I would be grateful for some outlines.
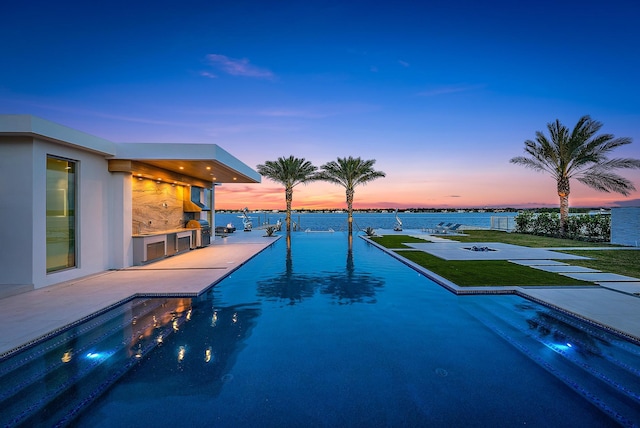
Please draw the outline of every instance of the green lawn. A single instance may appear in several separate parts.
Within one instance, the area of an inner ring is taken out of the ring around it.
[[[377,243],[387,248],[411,248],[402,243],[427,243],[428,241],[422,239],[409,236],[405,235],[389,235],[385,236],[378,236],[370,238]]]
[[[421,251],[403,251],[399,254],[444,277],[461,286],[540,285],[591,285],[593,284],[567,278],[561,275],[521,266],[505,261],[446,261]],[[569,264],[640,278],[640,250],[567,250],[563,252],[592,258],[589,260],[571,260]],[[445,238],[465,242],[497,242],[532,247],[605,247],[611,245],[604,243],[592,243],[572,240],[486,230],[464,231],[469,236],[451,236]],[[408,248],[404,243],[427,243],[425,240],[404,235],[390,235],[371,238],[381,245],[391,249]]]
[[[593,283],[576,280],[557,274],[543,271],[505,261],[447,261],[421,251],[404,251],[396,253],[451,281],[460,286],[551,286],[594,285]]]

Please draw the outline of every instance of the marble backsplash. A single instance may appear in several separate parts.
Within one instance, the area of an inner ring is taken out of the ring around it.
[[[185,215],[183,211],[183,192],[190,190],[180,185],[174,185],[163,182],[159,183],[155,181],[147,179],[140,180],[136,177],[132,177],[132,210],[133,234],[146,233],[181,228],[185,226]]]

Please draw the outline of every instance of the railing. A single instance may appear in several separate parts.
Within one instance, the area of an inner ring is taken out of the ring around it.
[[[514,218],[508,217],[503,217],[493,216],[490,218],[491,222],[491,229],[496,230],[511,231],[515,229],[515,223]]]

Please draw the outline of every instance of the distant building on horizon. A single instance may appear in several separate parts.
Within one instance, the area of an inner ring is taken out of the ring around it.
[[[635,206],[616,207],[611,209],[611,235],[610,242],[613,244],[624,245],[638,247],[640,246],[640,200],[635,200]]]

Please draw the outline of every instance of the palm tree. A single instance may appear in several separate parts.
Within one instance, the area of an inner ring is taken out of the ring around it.
[[[614,149],[632,142],[630,137],[615,138],[610,134],[595,135],[602,128],[602,123],[592,120],[589,115],[581,117],[572,131],[558,121],[547,123],[550,139],[537,130],[535,141],[525,140],[525,151],[528,156],[517,156],[509,161],[535,170],[548,172],[556,179],[558,195],[560,199],[560,236],[565,235],[569,210],[570,179],[574,178],[580,182],[598,191],[619,193],[626,196],[635,189],[631,182],[612,171],[621,168],[640,168],[640,160],[629,158],[608,158],[607,154]]]
[[[321,170],[318,175],[318,179],[326,181],[343,186],[346,190],[346,199],[348,211],[348,232],[351,236],[353,229],[353,213],[354,187],[360,184],[365,184],[370,181],[386,176],[385,172],[373,170],[373,166],[376,160],[364,160],[350,156],[347,158],[342,158],[338,157],[336,161],[329,162],[321,166]]]
[[[318,168],[311,163],[303,158],[296,158],[292,155],[287,158],[281,157],[274,161],[267,161],[263,164],[257,165],[257,170],[259,174],[285,186],[286,210],[286,229],[287,233],[291,233],[291,209],[293,194],[293,188],[300,183],[306,183],[316,179],[316,172]]]

